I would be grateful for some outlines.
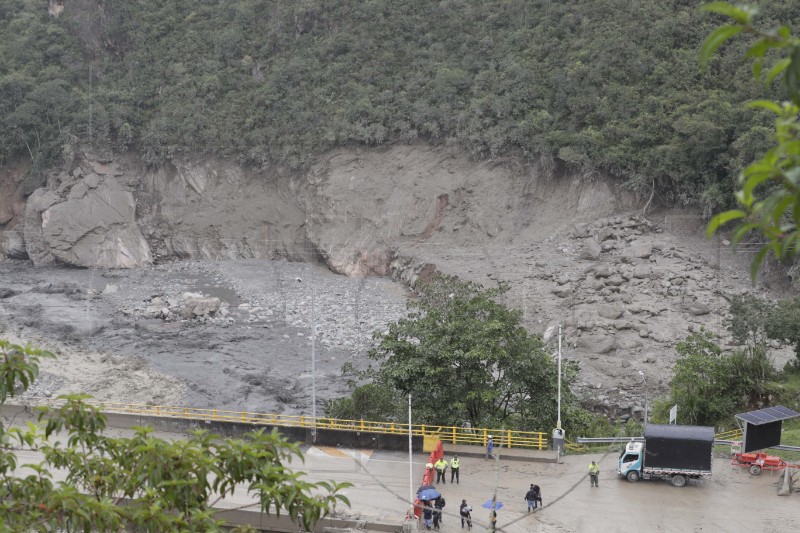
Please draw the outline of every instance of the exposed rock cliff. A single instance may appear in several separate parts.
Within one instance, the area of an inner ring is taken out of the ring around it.
[[[29,256],[36,266],[57,263],[110,268],[133,267],[176,259],[211,259],[284,258],[294,261],[321,262],[334,272],[351,276],[388,276],[407,285],[438,270],[491,285],[503,281],[511,283],[505,303],[523,310],[526,327],[553,343],[556,324],[564,325],[564,355],[581,364],[579,390],[594,408],[621,416],[636,416],[641,409],[639,369],[647,370],[653,393],[667,384],[676,356],[673,344],[702,327],[715,333],[721,344],[734,346],[723,324],[729,296],[752,289],[744,267],[748,258],[736,256],[719,242],[710,243],[702,237],[703,219],[695,213],[668,211],[644,219],[636,213],[637,199],[613,187],[607,179],[559,173],[544,163],[528,167],[512,161],[476,163],[458,152],[423,145],[398,145],[382,150],[337,150],[321,160],[305,175],[278,168],[248,169],[227,161],[195,160],[148,170],[134,156],[108,161],[88,157],[70,172],[51,177],[47,187],[31,194],[21,217],[18,200],[8,202],[4,239],[6,257]],[[349,320],[358,331],[359,345],[343,341],[339,349],[363,354],[363,317],[355,310],[352,318],[339,314],[332,319],[339,331]],[[271,297],[252,291],[256,279],[234,286],[238,297],[261,306],[273,305]],[[153,315],[181,320],[179,312],[159,307]]]

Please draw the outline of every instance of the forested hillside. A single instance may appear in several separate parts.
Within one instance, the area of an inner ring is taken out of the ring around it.
[[[586,173],[600,171],[617,175],[625,185],[647,189],[655,182],[666,201],[715,208],[731,199],[733,173],[767,147],[771,119],[764,113],[744,109],[743,102],[766,95],[752,84],[741,48],[724,50],[703,73],[698,64],[698,46],[720,19],[698,11],[699,2],[687,0],[397,0],[225,0],[67,0],[59,17],[49,16],[44,0],[0,0],[0,162],[16,157],[33,158],[30,187],[36,187],[41,170],[67,159],[83,142],[114,151],[137,149],[147,163],[157,164],[183,154],[216,154],[256,165],[269,161],[300,169],[315,156],[335,146],[416,139],[462,145],[476,158],[494,158],[509,154],[563,162]],[[794,0],[767,1],[759,18],[762,26],[778,21],[798,27],[800,13]]]

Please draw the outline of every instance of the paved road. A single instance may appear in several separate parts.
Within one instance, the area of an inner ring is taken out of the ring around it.
[[[506,505],[498,513],[498,528],[509,533],[536,532],[642,532],[646,531],[707,532],[757,531],[761,533],[784,532],[792,529],[800,513],[800,493],[778,498],[774,486],[777,476],[766,472],[758,477],[750,476],[745,469],[731,466],[724,458],[715,459],[713,479],[702,482],[693,482],[680,489],[659,481],[642,481],[634,485],[617,478],[614,471],[617,454],[568,456],[562,464],[528,463],[516,461],[494,461],[465,457],[461,459],[461,484],[446,484],[438,486],[447,500],[442,533],[461,531],[457,510],[462,497],[477,509],[473,514],[477,532],[485,530],[489,512],[479,506],[497,492],[497,499]],[[306,447],[306,462],[296,467],[308,473],[310,480],[334,479],[354,483],[346,492],[352,503],[352,509],[344,515],[361,519],[401,523],[406,508],[409,489],[408,455],[400,452],[362,451],[320,447]],[[531,482],[541,486],[545,505],[538,513],[526,514],[523,496]],[[600,462],[600,488],[590,488],[586,475],[588,463],[593,459]],[[427,455],[414,455],[414,491],[422,474]],[[225,502],[230,506],[244,505],[252,501],[244,490]],[[36,459],[37,454],[21,453],[22,462]],[[168,438],[181,438],[180,434],[159,434]]]

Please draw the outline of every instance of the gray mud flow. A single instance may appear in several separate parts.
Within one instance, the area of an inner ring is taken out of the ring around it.
[[[179,261],[143,269],[115,270],[59,268],[31,268],[29,263],[0,262],[0,335],[5,330],[26,341],[56,341],[61,352],[85,352],[97,355],[78,364],[99,365],[122,360],[171,379],[157,380],[145,373],[136,385],[138,400],[158,403],[167,397],[186,406],[294,414],[311,413],[311,333],[312,313],[316,322],[316,390],[318,417],[326,400],[348,393],[348,376],[341,375],[342,364],[350,362],[357,368],[365,368],[373,333],[405,313],[406,294],[404,288],[383,278],[346,278],[310,264],[275,260]],[[184,293],[220,298],[220,307],[212,314],[186,319],[180,315]],[[45,364],[39,380],[29,395],[51,395],[73,390],[65,377]],[[111,366],[86,387],[109,391],[131,365]],[[105,399],[109,401],[134,401],[107,393]],[[182,393],[176,398],[174,389],[176,383],[181,383]]]

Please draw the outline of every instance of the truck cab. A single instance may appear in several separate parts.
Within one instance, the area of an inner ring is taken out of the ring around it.
[[[638,481],[641,475],[643,457],[644,443],[640,442],[630,441],[626,446],[619,457],[617,472],[620,477],[625,477],[632,482]]]

